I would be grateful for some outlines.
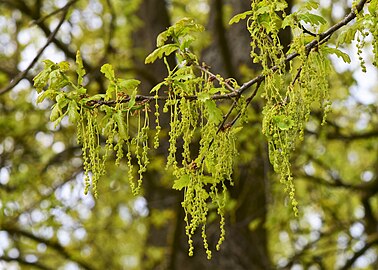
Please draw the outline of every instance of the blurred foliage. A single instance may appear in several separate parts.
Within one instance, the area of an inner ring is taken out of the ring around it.
[[[162,192],[162,196],[152,200],[146,187],[135,197],[129,185],[127,163],[114,166],[115,156],[106,162],[106,173],[97,186],[99,196],[96,200],[91,193],[84,195],[84,176],[81,147],[76,140],[76,128],[65,116],[57,126],[48,121],[53,103],[47,100],[37,105],[37,92],[32,86],[32,78],[44,68],[40,60],[27,76],[12,90],[0,95],[0,269],[160,269],[171,269],[163,264],[180,251],[187,255],[187,242],[177,249],[174,242],[175,232],[169,229],[166,245],[151,245],[151,227],[164,229],[184,218],[179,212],[182,194],[177,189],[166,195],[161,188],[170,189],[173,182],[172,171],[164,171],[167,145],[163,143],[162,150],[153,150],[146,179],[157,193]],[[375,269],[378,261],[378,96],[377,87],[366,90],[366,77],[377,78],[371,44],[373,39],[367,37],[365,42],[358,42],[357,47],[362,50],[367,73],[361,73],[354,42],[350,45],[341,42],[339,49],[351,56],[351,65],[344,64],[338,55],[329,56],[332,67],[328,70],[329,98],[333,103],[325,125],[321,125],[323,114],[313,109],[304,130],[304,141],[297,145],[290,159],[300,217],[294,218],[290,205],[290,201],[273,169],[265,165],[262,181],[266,181],[266,205],[262,205],[245,190],[237,190],[246,170],[259,164],[257,160],[266,157],[266,140],[262,133],[262,107],[266,101],[258,95],[247,110],[248,121],[243,130],[237,133],[235,143],[239,153],[234,159],[235,170],[232,176],[237,192],[230,187],[225,209],[229,227],[246,227],[251,233],[265,227],[268,240],[266,257],[270,258],[273,269]],[[89,72],[82,80],[90,95],[105,94],[108,83],[101,79],[100,68],[104,63],[111,63],[118,78],[130,79],[138,75],[142,81],[151,75],[137,65],[151,52],[137,40],[150,29],[144,27],[146,20],[140,14],[140,6],[151,1],[133,0],[83,0],[72,2],[68,15],[55,40],[44,52],[42,59],[50,59],[54,62],[66,61],[74,67],[76,51],[81,50],[84,68]],[[1,0],[0,5],[0,89],[7,86],[10,80],[26,67],[58,23],[62,12],[54,13],[63,7],[68,1],[18,0]],[[229,29],[228,22],[235,14],[233,7],[234,1],[210,1],[202,0],[180,1],[165,1],[171,24],[185,17],[194,17],[199,24],[207,25],[217,2],[222,3],[225,29]],[[309,31],[321,30],[339,21],[348,11],[348,1],[322,1],[317,13],[329,22],[324,26],[305,24]],[[266,221],[248,213],[243,216],[244,224],[236,224],[242,203],[234,198],[241,198],[260,208],[267,207]],[[198,55],[217,39],[208,32],[204,32],[192,44],[194,52]],[[248,64],[253,61],[247,58],[237,68],[246,80],[253,78],[257,71]],[[161,142],[168,141],[168,132],[162,121]],[[316,1],[295,1],[293,10],[303,9],[303,2],[312,3]],[[208,218],[209,223],[219,224],[219,219],[213,211]],[[340,41],[336,35],[327,42],[332,48]],[[199,243],[195,256],[207,258]],[[260,248],[253,246],[240,256],[248,256]],[[190,267],[192,261],[187,256],[182,261],[182,267]],[[222,254],[214,253],[213,260],[220,262]],[[185,224],[177,228],[185,234]],[[165,203],[169,204],[166,209],[159,206]],[[304,23],[314,17],[303,18]],[[151,42],[155,44],[156,35]],[[373,0],[371,6],[378,2]]]

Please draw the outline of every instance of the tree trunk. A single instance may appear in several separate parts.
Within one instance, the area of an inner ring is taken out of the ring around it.
[[[185,231],[184,214],[180,204],[183,195],[177,191],[173,191],[159,182],[159,175],[166,173],[163,171],[150,173],[144,182],[145,196],[148,202],[150,213],[170,208],[176,209],[173,219],[161,226],[150,223],[146,244],[146,253],[143,259],[144,263],[144,269],[175,269],[179,270],[204,269],[231,269],[236,270],[271,269],[272,267],[267,247],[267,232],[264,226],[266,220],[268,185],[267,172],[270,168],[265,146],[261,146],[256,150],[254,160],[247,164],[240,165],[235,174],[235,186],[229,189],[230,195],[238,204],[232,217],[227,217],[226,230],[226,238],[219,251],[214,251],[219,235],[219,225],[217,221],[207,225],[208,242],[213,251],[213,258],[208,260],[204,251],[200,231],[194,238],[195,253],[193,257],[188,256],[188,241]],[[201,58],[210,66],[212,71],[225,77],[234,77],[241,83],[240,65],[244,64],[252,68],[259,68],[250,60],[250,37],[245,25],[241,23],[229,27],[225,25],[224,10],[224,4],[230,4],[234,8],[233,15],[250,9],[250,1],[227,0],[212,0],[208,26],[208,30],[212,33],[213,40],[210,46],[203,53]],[[166,8],[160,1],[146,0],[141,3],[140,13],[145,25],[135,33],[135,41],[139,48],[142,44],[150,53],[155,47],[156,36],[168,27],[169,20]],[[153,74],[157,81],[165,77],[165,68],[159,61],[153,68]],[[162,257],[154,259],[148,251],[148,247],[160,247],[164,252]],[[283,41],[287,44],[290,38]],[[139,67],[144,68],[140,61]]]

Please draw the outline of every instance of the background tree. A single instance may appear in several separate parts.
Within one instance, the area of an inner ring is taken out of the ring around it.
[[[269,147],[262,126],[267,100],[261,97],[263,90],[256,87],[246,96],[258,90],[248,107],[247,122],[237,134],[235,164],[232,178],[235,186],[228,187],[228,200],[225,207],[226,235],[220,251],[214,251],[219,235],[219,217],[213,213],[208,215],[207,240],[213,253],[210,261],[205,256],[200,230],[194,236],[194,256],[188,257],[188,240],[185,234],[184,212],[182,208],[183,191],[172,189],[175,179],[170,171],[164,170],[169,144],[168,139],[169,115],[161,113],[160,147],[151,153],[150,163],[144,176],[141,194],[134,196],[130,188],[126,163],[115,167],[113,154],[106,163],[106,174],[97,184],[98,199],[90,192],[84,196],[84,175],[80,145],[76,141],[76,128],[66,116],[57,126],[48,121],[53,103],[46,100],[37,105],[37,94],[33,85],[33,77],[43,69],[42,60],[47,58],[56,63],[65,60],[75,66],[76,51],[80,50],[87,75],[82,79],[89,96],[106,93],[110,84],[101,72],[104,63],[111,63],[118,78],[135,78],[141,81],[140,92],[145,95],[168,75],[163,60],[145,66],[145,59],[156,47],[156,36],[184,17],[191,17],[207,28],[192,45],[192,50],[210,67],[209,71],[224,78],[235,78],[240,85],[260,75],[264,67],[251,61],[251,33],[245,27],[245,20],[229,26],[228,21],[235,15],[252,9],[249,1],[217,0],[165,1],[141,0],[41,1],[1,0],[0,79],[0,198],[0,258],[3,269],[193,269],[197,268],[216,269],[376,269],[378,236],[378,173],[377,86],[365,83],[376,80],[376,68],[369,63],[377,63],[376,1],[361,1],[352,5],[359,10],[364,7],[363,16],[350,11],[351,3],[344,1],[323,3],[317,10],[321,17],[303,15],[298,19],[306,42],[316,51],[318,46],[316,38],[323,38],[329,49],[338,42],[343,51],[329,50],[332,66],[324,74],[317,72],[315,64],[297,73],[298,78],[307,73],[313,84],[328,83],[332,110],[327,113],[327,125],[321,125],[323,114],[314,104],[304,131],[304,140],[296,146],[290,160],[300,215],[295,218],[289,195],[280,181],[280,175],[274,172],[269,159]],[[298,33],[287,28],[278,34],[285,54]],[[287,1],[286,14],[316,5],[313,1]],[[342,28],[331,36],[312,36],[329,30],[335,24]],[[166,60],[174,68],[177,60],[172,53]],[[276,119],[283,130],[292,124]],[[226,113],[232,101],[219,106]],[[361,27],[371,28],[372,32],[367,36]],[[252,48],[259,55],[263,48]],[[363,21],[364,16],[370,16],[370,21]],[[285,16],[281,9],[277,16]],[[349,25],[339,24],[344,19]],[[294,41],[290,47],[296,49]]]

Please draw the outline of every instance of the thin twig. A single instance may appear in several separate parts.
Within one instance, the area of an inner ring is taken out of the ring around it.
[[[225,85],[227,89],[228,87],[228,91],[229,90],[233,92],[235,92],[235,89],[230,85],[226,82],[219,79],[216,75],[211,72],[206,68],[200,65],[196,65],[195,67],[196,67],[202,71],[210,76],[210,78],[213,78],[219,82],[219,84],[224,85]]]
[[[30,24],[31,25],[37,25],[41,23],[47,19],[61,12],[66,10],[69,6],[73,5],[74,3],[78,1],[79,0],[73,0],[69,2],[66,5],[61,8],[57,9],[43,17],[40,18],[40,19],[32,21]]]

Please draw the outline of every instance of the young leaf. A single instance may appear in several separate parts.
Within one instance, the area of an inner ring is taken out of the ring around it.
[[[109,64],[104,64],[101,68],[100,70],[105,76],[108,80],[113,81],[115,80],[114,70],[112,66]]]
[[[171,34],[172,32],[172,28],[170,28],[165,31],[159,34],[157,38],[157,47],[159,47],[163,46],[168,39],[168,38]]]
[[[69,70],[69,66],[70,67],[68,62],[67,61],[63,61],[58,64],[59,68],[59,69],[61,72],[65,72]]]
[[[53,90],[58,91],[62,88],[69,84],[69,83],[65,77],[63,76],[61,71],[57,69],[58,70],[53,70],[49,75],[50,82],[50,86],[49,88]]]
[[[113,95],[111,95],[115,92],[116,88],[116,84],[114,82],[110,82],[106,91],[106,95],[105,98],[106,100],[110,100],[111,99]]]
[[[323,49],[321,50],[327,54],[335,54],[337,57],[342,58],[345,63],[350,63],[351,61],[349,55],[336,48],[327,47],[323,47],[325,48],[321,48]]]
[[[250,10],[239,14],[237,14],[229,21],[229,25],[231,25],[235,23],[237,23],[241,20],[243,20],[248,16],[252,14],[252,10]]]
[[[131,93],[129,102],[127,104],[127,108],[130,109],[135,105],[137,91],[135,88],[134,91]]]
[[[129,94],[136,88],[138,87],[138,86],[141,82],[139,80],[133,79],[129,79],[127,80],[123,79],[119,79],[118,78],[117,83],[121,90],[122,90]]]
[[[309,1],[307,1],[303,7],[303,8],[308,10],[317,9],[319,7],[319,3],[317,1],[311,0]]]
[[[209,100],[211,96],[208,92],[200,92],[197,96],[199,101],[204,102],[207,100]]]
[[[113,114],[115,115],[113,116],[118,128],[119,136],[121,139],[128,140],[129,137],[128,136],[127,127],[124,121],[124,117],[123,116],[122,111],[118,110],[117,113]]]
[[[168,82],[165,81],[161,82],[154,86],[150,91],[150,93],[157,92],[158,92],[158,91],[163,85],[167,85],[167,83]]]
[[[343,31],[341,33],[338,37],[336,44],[337,48],[340,44],[350,44],[354,39],[356,32],[360,29],[361,29],[363,22],[363,20],[356,20],[358,21],[354,24],[350,26]]]
[[[80,51],[77,51],[76,58],[77,67],[77,71],[76,71],[78,75],[78,81],[77,83],[79,86],[82,85],[83,78],[85,74],[85,69],[84,69],[82,60],[81,56]]]
[[[181,190],[185,187],[189,185],[190,181],[190,176],[187,174],[185,174],[181,176],[180,179],[175,180],[172,188],[177,190]]]
[[[281,28],[283,29],[287,27],[288,26],[294,26],[296,22],[295,18],[296,14],[294,13],[292,14],[291,14],[285,17],[282,22]]]
[[[40,93],[48,82],[49,76],[51,72],[53,69],[54,64],[52,61],[48,60],[45,60],[43,61],[45,66],[44,69],[33,78],[34,83],[34,87],[35,87],[38,93]]]
[[[145,62],[145,64],[152,63],[158,58],[162,58],[164,54],[165,55],[168,56],[179,48],[176,44],[166,44],[156,49],[150,54],[146,57]]]
[[[78,119],[79,121],[80,116],[79,111],[78,113],[79,108],[76,102],[77,101],[71,100],[69,103],[67,110],[68,116],[71,123],[77,123]]]
[[[282,11],[287,8],[288,4],[285,2],[276,2],[275,12],[276,11]]]
[[[62,112],[61,108],[60,108],[58,103],[55,103],[52,107],[51,113],[50,116],[50,121],[53,122],[57,120],[62,114]]]
[[[42,102],[44,102],[42,101],[48,97],[51,99],[55,98],[54,97],[57,93],[56,91],[52,90],[47,90],[42,93],[40,94],[39,95],[36,102],[38,104]]]
[[[205,102],[205,106],[209,115],[208,121],[211,123],[213,123],[216,125],[220,123],[223,119],[223,114],[221,110],[217,107],[215,101],[213,100],[206,100]]]
[[[220,180],[210,176],[202,176],[201,179],[202,177],[202,182],[206,184],[215,184],[219,182]]]
[[[303,13],[297,14],[297,17],[299,21],[304,21],[302,22],[308,23],[312,25],[322,25],[327,23],[327,21],[322,17],[318,15],[306,12],[307,13]]]
[[[273,121],[277,124],[278,128],[282,130],[288,130],[294,126],[294,124],[293,120],[289,117],[284,115],[273,116]]]

